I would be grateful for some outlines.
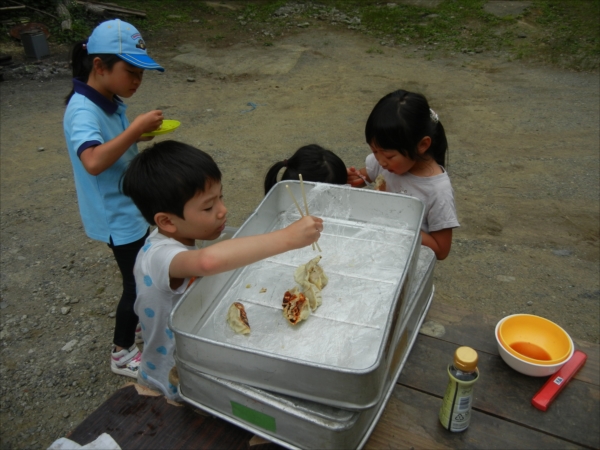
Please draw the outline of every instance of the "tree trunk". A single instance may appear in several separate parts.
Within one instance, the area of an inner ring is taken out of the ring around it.
[[[72,29],[72,25],[71,16],[68,9],[69,0],[57,0],[57,7],[56,7],[58,15],[61,21],[61,27],[63,31]]]

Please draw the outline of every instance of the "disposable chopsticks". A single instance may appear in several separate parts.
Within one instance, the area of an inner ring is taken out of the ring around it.
[[[302,210],[291,190],[287,184],[286,188],[289,194],[297,208],[300,215],[302,218],[305,215]],[[302,193],[306,211],[306,215],[309,215],[309,211],[303,183],[302,175],[299,175]],[[315,244],[319,252],[323,252],[317,242],[312,244],[313,251],[315,248]]]

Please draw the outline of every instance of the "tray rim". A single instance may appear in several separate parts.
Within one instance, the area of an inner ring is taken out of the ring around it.
[[[415,332],[411,338],[407,351],[402,359],[385,392],[380,400],[378,408],[369,425],[363,434],[356,448],[359,450],[363,448],[372,433],[385,409],[396,385],[399,377],[418,337],[420,329],[426,317],[434,297],[435,289],[435,285],[432,283],[432,288],[420,317],[417,322],[415,328]],[[178,385],[178,392],[182,399],[192,405],[218,417],[230,423],[240,427],[261,437],[291,450],[295,450],[303,448],[286,441],[281,438],[265,432],[260,429],[238,419],[221,412],[213,408],[186,397],[181,391],[180,385]],[[263,389],[250,386],[252,389],[263,390]],[[355,411],[360,414],[366,411]],[[266,392],[271,395],[274,393]],[[217,376],[211,375],[212,376],[218,378]]]
[[[173,319],[176,313],[192,290],[202,279],[197,279],[179,299],[169,315],[168,326],[175,333],[193,340],[202,341],[208,344],[257,355],[268,358],[289,361],[288,357],[254,348],[247,348],[185,332],[173,326]],[[358,374],[363,375],[378,370],[388,336],[391,331],[392,314],[389,314],[385,322],[385,329],[381,339],[376,358],[371,366],[359,369],[346,368],[310,361],[302,360],[294,363],[302,365],[351,374]],[[245,224],[258,214],[257,212],[275,191],[276,186],[300,184],[298,180],[285,180],[277,183],[261,201],[255,209],[235,232],[231,239],[235,239],[243,228]],[[418,198],[402,194],[369,190],[360,190],[367,195],[387,195],[409,199],[422,205],[419,224],[423,221],[424,211],[423,202]],[[395,297],[389,308],[396,306],[400,294],[399,290],[406,280],[409,271],[405,269],[402,274],[401,282],[394,291]],[[407,264],[413,256],[415,251],[421,244],[419,229],[415,233],[416,237],[411,245]],[[358,189],[347,186],[330,185],[332,188],[351,189]],[[317,186],[321,183],[304,181],[305,185]],[[233,271],[232,278],[235,273],[243,268]]]

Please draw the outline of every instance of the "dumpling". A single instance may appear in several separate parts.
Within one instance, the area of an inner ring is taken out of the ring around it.
[[[305,297],[308,299],[311,310],[316,310],[322,303],[322,298],[321,291],[314,285],[310,283],[305,283],[303,287]]]
[[[375,190],[382,191],[386,191],[386,181],[382,173],[376,177],[374,186]]]
[[[298,267],[294,274],[295,281],[303,288],[305,295],[309,300],[310,306],[313,311],[319,307],[322,303],[321,290],[328,284],[328,279],[323,270],[318,264],[322,257],[319,255],[311,260],[307,263]]]
[[[319,255],[307,263],[306,267],[306,271],[308,274],[308,281],[314,285],[321,291],[328,283],[328,278],[325,274],[321,266],[317,265],[322,257]]]
[[[303,293],[299,292],[297,287],[285,292],[282,304],[283,308],[283,316],[293,325],[295,325],[301,321],[307,319],[310,315],[311,309],[308,301]]]
[[[237,333],[244,334],[249,334],[251,331],[249,323],[245,309],[242,303],[238,302],[234,302],[229,308],[227,316],[227,322],[232,329]]]

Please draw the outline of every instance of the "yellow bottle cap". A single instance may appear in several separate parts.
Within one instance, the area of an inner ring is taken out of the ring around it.
[[[458,348],[455,353],[454,358],[454,366],[455,368],[464,372],[470,372],[475,371],[477,366],[478,358],[477,352],[473,349],[467,346],[463,346]]]

